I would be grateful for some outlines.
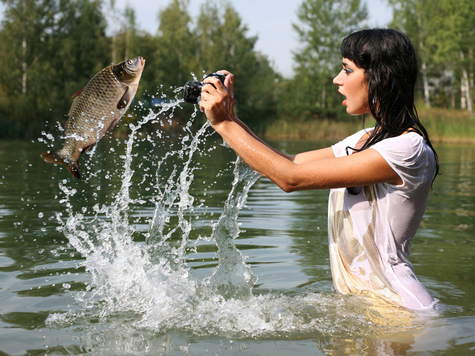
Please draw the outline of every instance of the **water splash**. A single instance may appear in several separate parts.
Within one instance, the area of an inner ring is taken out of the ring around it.
[[[135,148],[142,127],[167,113],[170,117],[180,103],[176,102],[163,107],[158,114],[151,113],[135,124],[128,125],[131,130],[119,168],[114,174],[120,176],[120,186],[110,204],[94,204],[91,209],[84,206],[77,208],[75,200],[80,193],[68,179],[58,183],[62,193],[61,203],[65,211],[56,215],[60,227],[72,246],[80,253],[84,260],[78,265],[84,267],[90,278],[84,291],[77,292],[74,298],[82,311],[50,315],[47,320],[48,325],[70,323],[79,318],[127,318],[126,323],[134,327],[162,333],[178,330],[204,336],[211,334],[232,338],[298,336],[321,334],[328,336],[360,334],[400,330],[414,327],[412,316],[397,309],[376,309],[357,297],[318,293],[312,293],[290,296],[275,294],[253,295],[253,288],[257,280],[246,260],[233,242],[240,234],[238,219],[239,211],[245,207],[248,191],[260,176],[238,159],[234,164],[234,178],[231,189],[218,220],[212,223],[210,236],[200,236],[193,240],[191,236],[194,224],[202,223],[198,210],[207,208],[202,204],[198,204],[190,189],[197,167],[194,157],[202,152],[209,130],[209,124],[205,122],[194,134],[191,121],[185,125],[179,149],[169,149],[157,163],[150,196],[138,192],[144,185],[133,185]],[[209,276],[198,278],[195,271],[187,262],[187,250],[201,242],[216,244],[218,263]],[[130,213],[148,200],[155,205],[146,233],[139,231],[131,221]]]
[[[219,263],[210,278],[205,281],[205,285],[213,289],[220,295],[228,297],[248,298],[252,296],[252,289],[257,279],[253,274],[249,266],[245,263],[245,259],[239,250],[235,246],[234,241],[239,235],[240,231],[237,220],[240,211],[245,205],[249,190],[259,177],[259,174],[253,171],[238,158],[235,165],[232,189],[229,194],[222,213],[218,221],[213,227],[213,232],[212,236],[218,248]]]

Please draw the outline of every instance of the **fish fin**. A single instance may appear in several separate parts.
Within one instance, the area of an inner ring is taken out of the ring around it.
[[[41,156],[46,162],[56,164],[61,164],[66,163],[66,165],[68,169],[76,178],[81,179],[81,176],[78,163],[77,161],[73,161],[64,157],[60,149],[57,151],[48,151],[41,154]]]
[[[81,89],[75,93],[72,97],[73,98],[74,98],[80,95],[84,89],[83,87],[82,89]]]
[[[61,150],[57,150],[59,151],[48,151],[41,154],[41,156],[46,162],[56,164],[63,164],[64,162],[64,158],[61,153]]]
[[[83,148],[81,152],[81,154],[86,152],[94,145],[92,144],[88,146]]]
[[[77,161],[69,161],[65,163],[70,173],[78,179],[81,179],[81,176],[78,163]]]
[[[107,132],[108,132],[116,125],[120,118],[119,118],[115,120],[110,124],[110,125],[106,131]]]
[[[117,104],[117,109],[121,109],[126,108],[132,99],[129,89],[128,85],[124,94]]]
[[[74,97],[73,96],[73,101],[71,105],[70,109],[68,113],[68,117],[71,117],[73,111],[76,103],[78,99],[78,96]]]
[[[70,120],[69,116],[64,125],[64,137],[68,136],[67,135],[68,129],[69,118]]]

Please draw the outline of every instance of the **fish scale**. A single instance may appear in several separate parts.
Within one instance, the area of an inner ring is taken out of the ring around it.
[[[69,171],[77,178],[81,178],[78,162],[79,155],[86,151],[106,134],[106,132],[113,128],[129,107],[138,88],[138,84],[146,61],[141,57],[137,57],[105,68],[95,75],[85,87],[73,96],[74,100],[69,112],[67,121],[65,125],[65,141],[62,149],[53,152],[47,151],[41,155],[46,162],[58,164],[66,164]]]

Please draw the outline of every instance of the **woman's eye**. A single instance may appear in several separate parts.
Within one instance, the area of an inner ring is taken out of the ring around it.
[[[353,72],[352,70],[347,68],[343,68],[343,71],[347,74],[349,74]]]

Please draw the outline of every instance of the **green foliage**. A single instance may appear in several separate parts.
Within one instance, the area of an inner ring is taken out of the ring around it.
[[[139,30],[134,9],[129,5],[124,9],[116,9],[116,0],[0,0],[5,6],[0,32],[0,137],[38,137],[42,131],[52,130],[57,122],[64,123],[72,101],[71,96],[80,89],[101,69],[114,62],[138,56],[146,58],[146,65],[135,101],[146,103],[154,96],[172,98],[177,94],[173,91],[193,79],[201,80],[203,74],[226,68],[235,75],[235,97],[237,114],[252,128],[266,134],[290,126],[303,133],[305,125],[315,121],[322,128],[329,119],[352,125],[353,119],[347,115],[332,80],[341,65],[339,47],[343,37],[364,25],[367,15],[366,5],[360,0],[304,0],[297,12],[298,22],[293,25],[300,42],[299,50],[294,53],[295,77],[285,79],[274,70],[266,55],[255,51],[257,36],[251,36],[240,16],[227,0],[209,0],[204,2],[196,19],[192,18],[188,11],[191,0],[170,0],[157,17],[157,32],[152,34]],[[394,11],[393,26],[406,32],[415,44],[422,62],[420,93],[427,92],[433,107],[467,107],[474,95],[475,2],[471,0],[388,0]],[[176,120],[188,118],[194,108],[190,104],[175,113]],[[145,104],[143,114],[150,109]],[[143,113],[136,109],[136,115]]]
[[[114,0],[2,0],[6,7],[0,33],[0,137],[36,137],[44,130],[50,130],[57,121],[63,123],[72,101],[71,96],[80,89],[100,70],[110,64],[112,59],[117,62],[140,55],[147,60],[136,100],[148,102],[152,95],[174,96],[173,90],[192,78],[192,72],[200,79],[202,73],[225,68],[235,73],[238,79],[236,84],[237,110],[248,117],[255,111],[261,116],[271,115],[274,106],[273,95],[273,85],[277,75],[271,67],[267,58],[253,50],[257,38],[248,36],[246,27],[237,13],[228,2],[222,4],[207,2],[203,6],[195,27],[188,11],[190,0],[172,0],[158,15],[158,32],[154,35],[137,30],[134,10],[128,6],[122,11],[116,9]],[[111,36],[106,35],[106,14],[113,25]],[[185,105],[180,114],[188,118],[194,107]]]
[[[0,91],[2,95],[0,102],[0,114],[3,118],[1,124],[0,137],[36,137],[44,129],[46,121],[52,125],[66,114],[71,104],[71,96],[85,85],[90,77],[106,65],[105,56],[106,40],[105,33],[106,23],[100,11],[101,2],[89,0],[66,1],[48,0],[38,1],[32,0],[3,0],[7,6],[0,34]]]
[[[433,142],[450,143],[475,143],[475,126],[473,123],[473,118],[470,118],[469,112],[465,111],[434,108],[424,109],[419,110],[419,115],[422,122],[430,134],[431,140]]]
[[[394,18],[390,26],[400,29],[410,37],[417,49],[423,67],[421,71],[423,81],[427,83],[424,88],[420,84],[420,89],[426,89],[426,104],[438,107],[470,109],[468,101],[473,102],[475,88],[473,79],[475,62],[474,58],[475,42],[475,2],[471,0],[389,0],[389,4],[393,7]],[[465,75],[467,82],[462,81]]]
[[[154,68],[157,70],[157,78],[162,85],[175,87],[185,81],[193,67],[192,62],[196,59],[195,40],[195,36],[192,32],[191,28],[191,18],[187,11],[189,0],[173,0],[167,8],[160,12],[159,19],[160,23],[156,43],[156,48]]]
[[[359,28],[367,17],[366,6],[361,4],[360,0],[305,0],[297,11],[299,23],[293,25],[299,37],[302,48],[294,54],[296,66],[296,73],[294,78],[281,84],[279,91],[278,117],[287,117],[295,119],[336,118],[341,111],[341,97],[332,81],[341,66],[341,55],[339,49],[342,39],[350,33]]]
[[[268,123],[266,127],[265,134],[265,139],[287,139],[310,140],[323,140],[338,141],[354,133],[362,128],[361,120],[358,118],[351,117],[346,120],[338,120],[321,118],[317,120],[298,120],[292,121],[281,119]]]
[[[2,69],[0,73],[0,92],[2,96],[1,104],[3,108],[0,112],[2,118],[0,130],[0,136],[19,135],[28,122],[36,119],[38,109],[47,104],[48,98],[45,98],[46,102],[42,101],[41,94],[43,87],[43,81],[49,79],[48,66],[44,63],[49,54],[43,50],[43,46],[47,46],[50,41],[49,33],[53,27],[54,1],[48,1],[37,2],[33,0],[15,1],[11,0],[4,3],[10,6],[4,15],[5,19],[3,29],[0,34],[0,65]],[[24,26],[26,22],[30,26]]]
[[[262,120],[273,115],[274,99],[274,83],[277,77],[268,60],[265,56],[255,52],[254,47],[258,37],[247,37],[248,28],[243,24],[239,15],[227,1],[219,4],[208,1],[203,4],[198,18],[196,31],[197,35],[199,65],[197,69],[197,73],[216,71],[222,69],[227,69],[235,75],[235,106],[238,115],[252,126],[254,120]]]

